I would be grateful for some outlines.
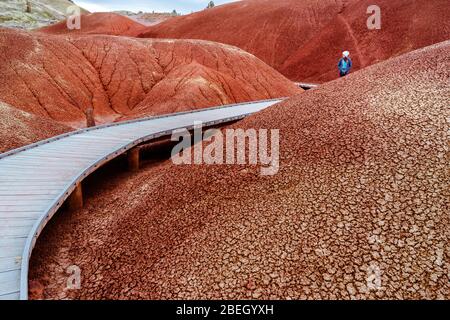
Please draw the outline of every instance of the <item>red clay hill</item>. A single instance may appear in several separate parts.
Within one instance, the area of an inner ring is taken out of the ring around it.
[[[205,10],[185,16],[177,17],[148,28],[140,37],[178,38],[204,39],[233,45],[241,48],[255,55],[276,69],[281,67],[286,60],[301,46],[310,40],[338,14],[342,6],[339,1],[332,0],[314,1],[308,0],[304,1],[292,0],[256,0],[254,1],[240,1]]]
[[[296,51],[283,65],[279,70],[288,77],[293,78],[303,74],[306,81],[316,81],[321,82],[330,80],[336,77],[336,59],[339,55],[339,51],[346,49],[351,51],[356,70],[371,65],[419,48],[450,39],[450,17],[449,2],[445,0],[384,0],[376,1],[364,0],[347,7],[327,26],[320,31],[314,38]],[[366,13],[368,6],[375,3],[381,8],[381,30],[368,30]]]
[[[170,161],[145,168],[139,173],[108,181],[104,190],[88,201],[84,210],[58,216],[54,224],[38,242],[31,266],[31,279],[44,285],[44,298],[111,299],[379,299],[445,299],[450,297],[448,259],[448,146],[447,131],[450,40],[375,65],[297,96],[243,120],[231,127],[246,129],[280,129],[280,170],[275,176],[261,176],[259,166],[237,165],[175,165]],[[66,288],[67,276],[65,268],[67,261],[75,261],[83,271],[82,289],[68,292]]]
[[[375,2],[369,0],[276,0],[244,0],[185,16],[177,17],[146,29],[139,37],[164,38],[184,38],[203,39],[230,44],[241,48],[255,55],[288,77],[292,80],[324,82],[337,77],[336,64],[343,50],[350,50],[355,63],[355,70],[428,45],[450,39],[450,10],[448,10],[448,0],[381,0],[376,3],[381,9],[382,30],[367,30],[367,8]]]
[[[126,117],[161,114],[231,103],[288,96],[301,92],[292,82],[254,56],[234,47],[205,41],[145,39],[99,35],[64,36],[4,29],[0,29],[0,78],[0,99],[19,109],[75,127],[85,126],[85,110],[92,106],[97,123],[111,122]]]
[[[144,25],[124,16],[113,13],[91,13],[81,15],[80,25],[80,29],[74,29],[72,30],[68,29],[66,21],[62,21],[53,25],[52,25],[36,30],[43,33],[54,34],[96,34],[132,36],[137,35],[145,29]]]

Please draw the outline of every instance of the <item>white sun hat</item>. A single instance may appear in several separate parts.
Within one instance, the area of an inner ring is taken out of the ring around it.
[[[349,51],[344,51],[343,54],[344,57],[349,57],[350,53]]]

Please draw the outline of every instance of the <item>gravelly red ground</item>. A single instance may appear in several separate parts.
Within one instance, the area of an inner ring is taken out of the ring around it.
[[[447,41],[368,68],[305,93],[238,123],[233,127],[281,129],[281,171],[273,177],[261,177],[257,166],[176,166],[167,161],[132,175],[123,175],[100,188],[84,209],[61,217],[39,241],[32,258],[31,277],[32,298],[127,299],[134,298],[165,299],[192,298],[248,298],[301,299],[405,298],[450,299],[449,264],[448,118],[450,41]],[[66,280],[65,267],[73,264],[80,266],[82,273],[82,290],[64,291]],[[378,272],[381,285],[375,290],[368,279]]]

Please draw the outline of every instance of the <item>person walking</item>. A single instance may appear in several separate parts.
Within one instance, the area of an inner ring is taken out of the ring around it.
[[[344,51],[342,55],[342,57],[339,61],[338,65],[339,73],[340,77],[343,77],[349,74],[352,67],[352,62],[349,56],[350,55],[349,51]]]

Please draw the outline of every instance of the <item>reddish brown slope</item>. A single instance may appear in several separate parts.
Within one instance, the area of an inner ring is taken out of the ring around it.
[[[255,57],[234,47],[203,41],[170,41],[96,35],[69,37],[15,31],[3,29],[0,33],[0,57],[4,63],[0,64],[0,98],[17,108],[77,127],[86,125],[84,110],[90,106],[94,107],[94,114],[98,123],[113,121],[125,116],[132,117],[186,110],[229,103],[264,99],[291,95],[301,92],[293,83]]]
[[[155,26],[149,27],[146,32],[139,36],[143,37],[205,39],[233,45],[241,48],[255,55],[270,65],[277,69],[301,46],[307,42],[334,18],[341,9],[341,1],[329,0],[316,1],[312,0],[301,1],[295,0],[252,0],[248,1],[240,1],[217,7],[192,14],[171,19]]]
[[[448,208],[448,117],[450,40],[371,67],[298,96],[238,123],[234,128],[279,128],[281,137],[281,171],[273,177],[260,177],[260,167],[238,166],[176,166],[169,162],[108,183],[108,189],[91,199],[85,209],[62,217],[39,243],[33,260],[31,278],[45,284],[45,297],[108,298],[292,298],[329,299],[344,298],[445,299],[450,297],[449,279]],[[73,264],[80,265],[83,277],[82,290],[69,292],[64,290],[67,279],[65,268]]]
[[[371,0],[307,1],[287,0],[276,1],[268,0],[246,0],[185,16],[176,18],[148,28],[142,37],[187,38],[206,39],[235,45],[257,56],[292,80],[321,82],[337,78],[337,61],[344,49],[350,50],[355,62],[355,70],[418,48],[449,39],[450,35],[450,13],[447,0],[382,0],[375,2],[381,8],[382,30],[368,30],[366,23],[369,16],[366,12],[369,5],[375,4]]]
[[[336,67],[339,53],[346,49],[352,53],[352,58],[355,64],[355,70],[402,54],[419,48],[450,39],[450,10],[448,10],[449,3],[445,0],[419,0],[415,1],[403,0],[383,0],[375,2],[381,8],[381,30],[368,30],[366,25],[368,16],[366,12],[367,8],[374,1],[364,0],[347,7],[326,27],[310,41],[296,51],[279,69],[282,73],[291,78],[303,75],[303,80],[323,82],[336,78],[337,74]]]
[[[53,25],[41,28],[36,31],[51,34],[90,34],[121,35],[136,35],[144,30],[145,26],[140,23],[129,18],[115,13],[92,13],[81,15],[81,20],[80,29],[75,29],[71,30],[67,28],[67,21],[62,21]]]
[[[53,121],[52,120],[39,117],[14,108],[0,101],[0,153],[1,153],[48,138],[64,133],[71,129]]]

